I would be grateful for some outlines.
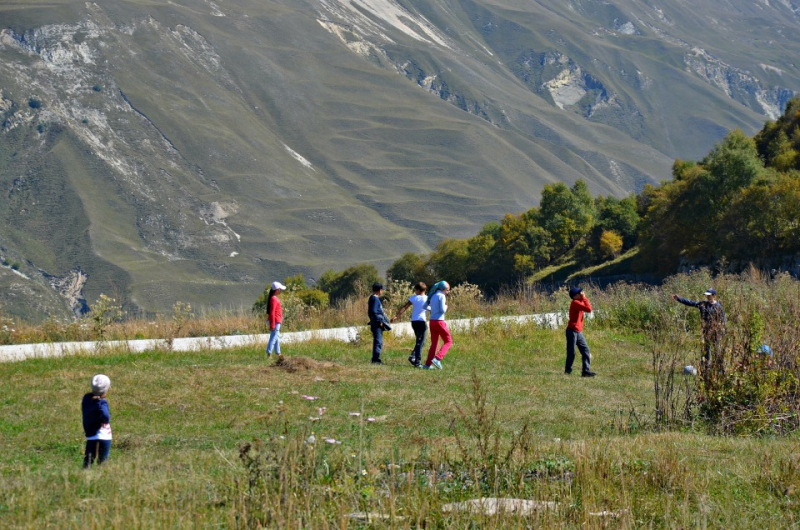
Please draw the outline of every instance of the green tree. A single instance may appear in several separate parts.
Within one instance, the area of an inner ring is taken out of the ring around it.
[[[427,284],[431,284],[433,276],[429,266],[429,260],[422,255],[411,253],[404,254],[388,268],[387,275],[391,280],[408,282],[413,284],[419,281],[423,281]]]
[[[800,252],[800,174],[780,174],[772,181],[756,183],[742,190],[731,204],[720,224],[720,233],[724,240],[726,256],[742,261],[769,262],[782,257]]]
[[[469,239],[467,251],[471,259],[471,264],[468,274],[468,282],[485,287],[491,284],[498,277],[498,263],[495,257],[497,240],[499,236],[501,227],[499,223],[495,222],[491,222],[486,224],[479,234]]]
[[[767,122],[762,130],[755,136],[754,140],[759,154],[764,161],[766,167],[773,168],[783,172],[791,170],[800,170],[800,97],[796,97],[788,103],[783,115],[775,122]]]
[[[468,240],[446,239],[439,244],[431,256],[430,263],[437,279],[445,279],[452,285],[456,285],[467,281],[473,263],[469,254]]]
[[[622,199],[618,199],[612,196],[606,197],[599,197],[595,200],[596,205],[597,217],[596,226],[603,230],[616,232],[623,239],[623,248],[627,249],[632,247],[636,244],[637,240],[639,225],[641,219],[637,211],[637,207],[636,198],[632,195]]]
[[[375,266],[367,264],[361,264],[352,266],[338,273],[330,270],[323,273],[317,283],[317,287],[328,294],[330,298],[330,303],[335,303],[348,297],[353,295],[364,296],[369,292],[373,283],[382,281]]]
[[[287,290],[304,290],[308,288],[303,274],[301,273],[294,276],[286,277],[283,282],[287,288]]]
[[[701,191],[713,193],[712,212],[716,213],[725,208],[730,200],[743,188],[752,184],[763,171],[764,166],[753,139],[746,136],[739,128],[730,132],[700,163],[709,173],[711,177],[708,188]]]
[[[543,188],[538,215],[538,224],[549,233],[552,243],[552,251],[553,257],[561,256],[575,247],[580,240],[588,234],[594,223],[594,201],[585,182],[580,178],[570,189],[562,183],[548,185]]]

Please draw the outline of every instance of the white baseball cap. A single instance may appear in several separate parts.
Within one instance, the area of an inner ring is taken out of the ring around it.
[[[281,283],[277,281],[276,281],[272,283],[271,288],[274,290],[286,290],[286,286]]]

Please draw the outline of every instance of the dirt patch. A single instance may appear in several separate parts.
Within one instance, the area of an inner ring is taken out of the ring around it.
[[[335,370],[341,367],[335,363],[324,361],[317,361],[307,357],[299,356],[288,357],[286,356],[279,356],[271,368],[279,369],[290,373],[294,373],[299,371],[320,370]]]

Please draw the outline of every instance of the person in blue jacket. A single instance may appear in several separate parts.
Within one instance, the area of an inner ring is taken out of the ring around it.
[[[380,297],[384,291],[383,285],[379,282],[375,282],[372,287],[372,294],[368,300],[368,312],[370,329],[373,336],[372,359],[372,364],[383,364],[381,357],[383,342],[383,330],[391,330],[389,320],[384,313]]]
[[[98,374],[92,378],[91,384],[92,392],[84,395],[82,401],[82,419],[86,442],[83,468],[89,468],[95,461],[99,465],[106,461],[109,455],[112,441],[112,433],[110,423],[110,413],[106,396],[111,384],[110,380],[106,375]]]

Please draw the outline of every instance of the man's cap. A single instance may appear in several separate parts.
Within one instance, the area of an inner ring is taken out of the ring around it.
[[[716,290],[712,288],[708,288],[703,294],[707,296],[710,295],[716,296]]]
[[[571,289],[570,287],[569,294],[570,298],[572,298],[583,291],[581,288],[577,287],[572,287]]]
[[[372,287],[373,291],[376,291],[384,289],[384,286],[379,282],[375,282]]]
[[[272,283],[271,288],[274,290],[286,290],[286,286],[281,283],[277,281],[276,281]]]

